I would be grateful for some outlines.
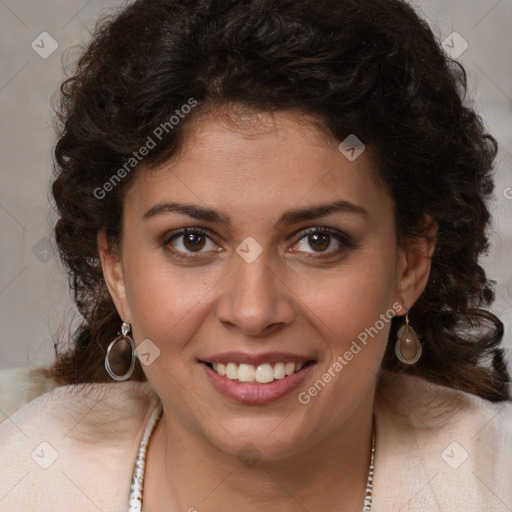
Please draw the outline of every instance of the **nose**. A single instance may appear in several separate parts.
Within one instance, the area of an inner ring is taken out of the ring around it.
[[[228,328],[237,329],[245,336],[258,337],[268,336],[275,331],[291,323],[295,318],[295,311],[293,307],[292,294],[287,286],[271,266],[265,250],[255,261],[248,263],[236,254],[234,258],[234,267],[226,277],[225,285],[217,310],[218,319]]]

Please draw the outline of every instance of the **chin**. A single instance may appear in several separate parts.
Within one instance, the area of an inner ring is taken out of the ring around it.
[[[295,420],[291,416],[281,415],[270,418],[259,417],[243,418],[238,417],[223,421],[222,425],[212,431],[212,424],[205,425],[206,429],[203,434],[209,444],[229,456],[238,458],[246,464],[256,459],[262,462],[282,460],[299,453],[303,449],[314,442],[313,438],[317,436],[316,429],[309,425],[302,428],[299,420]],[[289,429],[292,424],[294,429]]]

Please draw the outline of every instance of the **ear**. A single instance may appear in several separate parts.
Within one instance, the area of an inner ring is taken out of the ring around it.
[[[399,248],[398,280],[395,300],[404,305],[410,310],[423,292],[427,284],[430,272],[431,264],[431,260],[435,250],[436,240],[438,225],[430,216],[425,216],[424,221],[419,225],[418,235],[409,237],[406,239],[404,247]]]
[[[117,311],[123,322],[131,323],[131,316],[127,298],[124,276],[121,259],[118,251],[113,249],[108,243],[105,231],[104,229],[99,231],[97,236],[98,250],[102,266],[103,274],[107,287],[114,303]]]

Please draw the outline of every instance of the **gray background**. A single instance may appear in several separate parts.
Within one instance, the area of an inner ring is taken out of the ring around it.
[[[98,14],[122,3],[114,2],[54,0],[50,1],[0,0],[0,45],[2,69],[0,75],[1,142],[0,155],[1,188],[0,195],[0,227],[2,250],[0,266],[0,368],[47,364],[53,360],[53,340],[58,332],[65,336],[67,327],[77,320],[67,287],[66,276],[57,259],[47,245],[55,217],[49,205],[48,198],[54,137],[50,99],[64,77],[62,60],[65,55],[73,56],[77,50],[76,46],[87,40]],[[499,140],[500,148],[497,164],[495,200],[492,204],[494,223],[490,254],[482,261],[489,277],[497,281],[497,300],[492,310],[502,318],[506,326],[505,340],[508,360],[512,361],[512,37],[512,0],[417,0],[413,2],[434,27],[436,35],[442,42],[456,30],[470,46],[459,58],[468,71],[471,95],[489,130]],[[58,48],[44,60],[30,45],[43,32],[47,32],[58,42]]]

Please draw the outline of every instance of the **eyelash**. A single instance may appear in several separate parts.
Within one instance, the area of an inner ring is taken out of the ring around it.
[[[329,235],[336,239],[343,247],[333,251],[315,253],[319,256],[311,256],[314,258],[325,258],[328,256],[321,256],[324,254],[331,256],[336,255],[347,249],[354,249],[355,245],[352,241],[349,236],[342,232],[330,228],[322,227],[314,227],[298,232],[300,236],[294,244],[295,245],[305,238],[312,234],[324,234]],[[210,232],[201,228],[196,227],[192,228],[185,228],[166,237],[160,245],[172,252],[175,257],[185,260],[190,260],[201,254],[200,252],[192,253],[182,253],[182,252],[170,247],[171,242],[175,239],[188,234],[198,234],[206,237],[213,241],[214,241],[210,235]]]

